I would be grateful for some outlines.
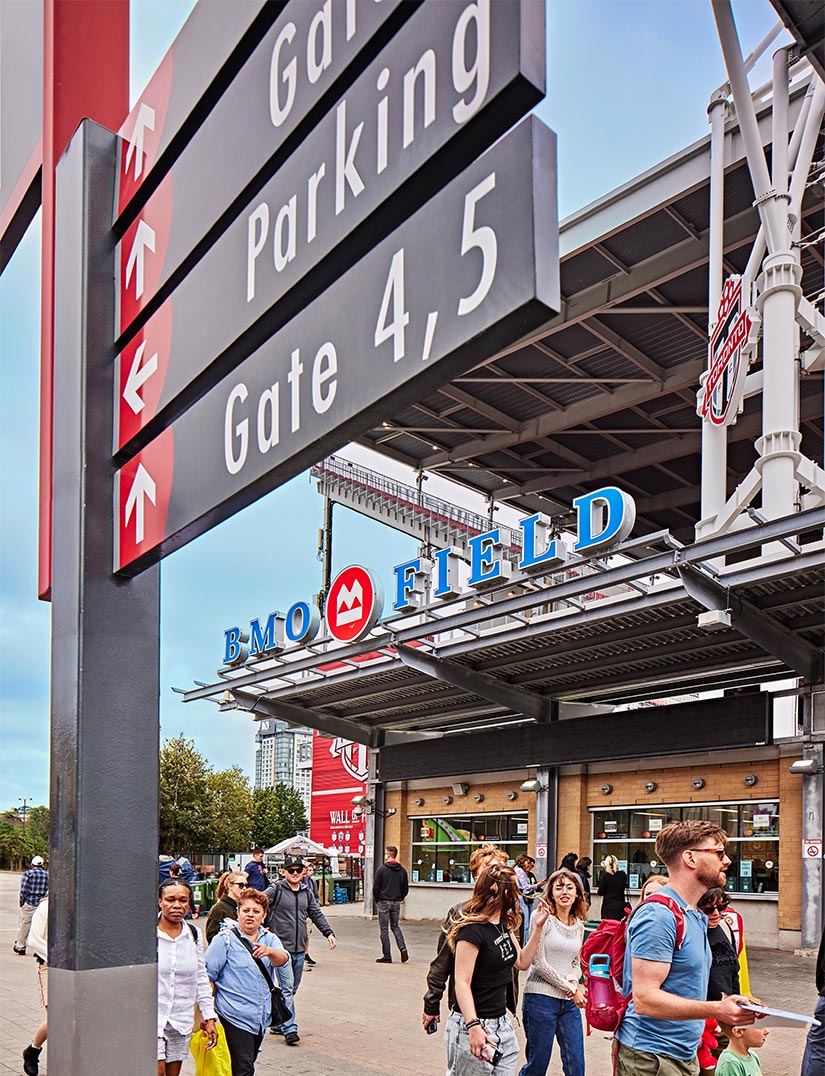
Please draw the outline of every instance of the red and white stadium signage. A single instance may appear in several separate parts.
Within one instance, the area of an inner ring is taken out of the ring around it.
[[[327,848],[336,849],[340,854],[364,855],[365,819],[353,817],[352,797],[366,793],[368,747],[344,739],[327,737],[316,730],[314,734],[310,827],[311,839]]]
[[[358,565],[352,565],[340,572],[331,585],[325,606],[327,629],[334,639],[346,643],[358,640],[374,627],[380,617],[383,605],[383,595],[380,581],[372,572]]]
[[[718,309],[716,323],[710,340],[708,369],[702,376],[699,397],[699,414],[702,419],[718,426],[733,425],[740,411],[748,362],[744,352],[752,326],[748,310],[748,297],[743,295],[742,276],[734,275],[726,279]]]

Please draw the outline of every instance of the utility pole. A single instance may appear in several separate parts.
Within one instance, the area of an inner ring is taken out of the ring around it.
[[[24,832],[26,828],[27,820],[28,804],[30,797],[18,797],[18,801],[23,803],[23,807],[18,809],[18,813],[22,814]]]

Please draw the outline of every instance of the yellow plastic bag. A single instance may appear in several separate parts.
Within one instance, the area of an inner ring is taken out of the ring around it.
[[[190,1043],[190,1050],[195,1060],[195,1076],[231,1076],[231,1061],[224,1030],[219,1022],[217,1028],[217,1041],[215,1047],[211,1050],[207,1050],[207,1037],[205,1032],[198,1030],[193,1034]]]

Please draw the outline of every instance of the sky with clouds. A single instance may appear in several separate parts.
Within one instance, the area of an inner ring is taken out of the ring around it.
[[[711,91],[726,79],[709,0],[548,0],[548,89],[546,101],[535,111],[558,133],[560,216],[566,216],[707,134],[706,106]],[[320,586],[322,568],[316,556],[317,531],[322,522],[323,503],[307,476],[300,476],[163,561],[161,579],[161,737],[185,733],[218,769],[236,764],[253,774],[255,726],[247,714],[221,714],[208,702],[183,705],[171,689],[213,679],[221,661],[224,629],[312,595]],[[39,215],[0,280],[0,398],[5,406],[0,439],[0,810],[18,806],[19,797],[38,804],[48,802],[49,606],[36,599],[39,351]],[[416,553],[413,540],[343,509],[335,510],[334,571],[355,560],[378,570],[388,591],[393,566]],[[191,0],[132,0],[132,98],[139,94],[192,8]],[[744,53],[754,47],[778,19],[768,0],[735,0],[734,9]],[[411,476],[359,450],[358,460],[411,480]],[[769,77],[769,58],[751,76],[752,87]],[[111,715],[124,726],[124,745],[128,740],[128,714]],[[428,492],[444,496],[446,484],[429,483]]]

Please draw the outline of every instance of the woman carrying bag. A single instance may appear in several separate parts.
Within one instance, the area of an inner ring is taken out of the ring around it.
[[[275,969],[286,964],[289,959],[278,937],[262,927],[269,901],[262,892],[246,888],[238,901],[238,926],[226,924],[213,939],[206,954],[206,970],[215,987],[215,1007],[224,1029],[231,1059],[233,1076],[254,1076],[256,1059],[266,1030],[278,1015],[273,1015],[273,1004],[283,1005],[283,998],[277,987],[273,988]]]
[[[198,1005],[202,1014],[201,1029],[207,1035],[207,1049],[212,1049],[218,1040],[212,994],[205,967],[203,950],[198,929],[184,922],[190,904],[191,888],[185,881],[169,877],[159,888],[159,914],[157,926],[158,974],[157,1041],[158,1076],[177,1076],[188,1053],[192,1030],[194,1006]]]
[[[512,981],[512,966],[525,970],[529,965],[529,958],[524,958],[516,937],[520,928],[519,891],[514,870],[495,862],[480,870],[471,899],[456,913],[447,931],[447,941],[455,953],[455,1005],[446,1022],[447,1076],[514,1076],[520,1050],[506,1009],[507,991]],[[539,901],[532,915],[533,935],[540,932],[548,913],[547,904]]]

